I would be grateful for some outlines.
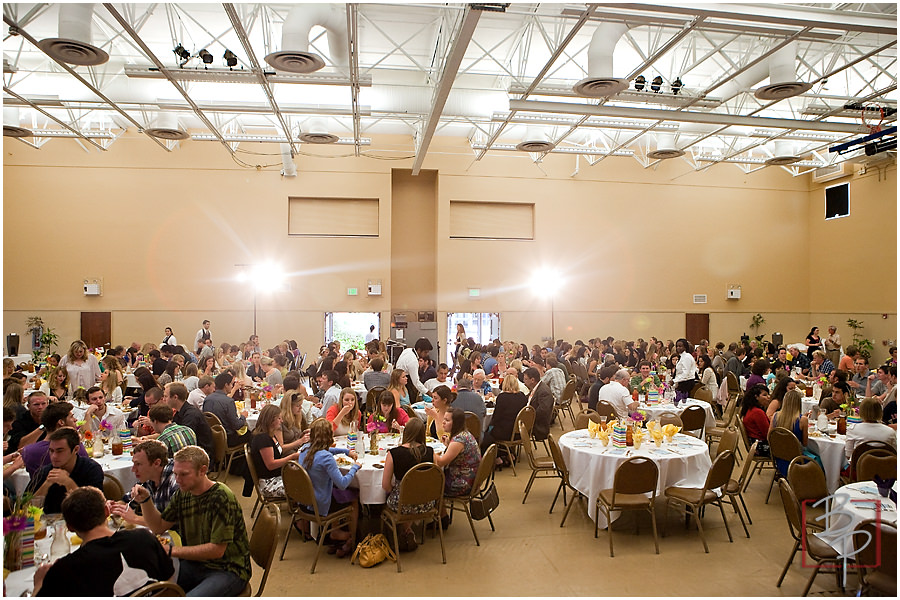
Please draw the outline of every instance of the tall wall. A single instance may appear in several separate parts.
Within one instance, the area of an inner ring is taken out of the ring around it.
[[[498,153],[476,162],[464,140],[436,138],[418,179],[408,173],[411,161],[347,157],[345,148],[314,148],[317,156],[298,156],[298,177],[285,179],[272,169],[241,169],[218,144],[189,141],[169,154],[135,135],[126,135],[106,152],[85,152],[72,141],[54,140],[38,151],[13,141],[4,142],[4,332],[25,333],[25,317],[38,314],[67,341],[79,336],[80,311],[112,311],[112,343],[161,340],[163,327],[172,326],[180,340],[191,340],[203,318],[210,318],[215,340],[241,341],[251,332],[254,288],[258,304],[258,331],[265,346],[290,337],[313,352],[322,341],[324,311],[382,312],[382,331],[386,333],[391,309],[436,309],[442,338],[448,312],[500,312],[502,337],[532,344],[550,333],[549,285],[557,289],[554,306],[556,336],[571,339],[607,335],[626,338],[683,336],[685,312],[709,312],[711,340],[730,340],[749,330],[750,316],[759,311],[768,321],[761,332],[782,331],[787,341],[803,340],[811,325],[843,324],[850,314],[865,321],[869,338],[896,340],[896,169],[852,179],[850,218],[824,222],[819,189],[774,167],[746,175],[733,166],[721,164],[696,174],[683,160],[667,161],[650,170],[627,158],[609,158],[592,167],[569,156],[550,155],[539,166],[520,154]],[[378,238],[288,237],[287,196],[379,197]],[[449,238],[449,201],[535,202],[534,241],[466,240]],[[237,264],[277,259],[288,273],[286,291],[269,293],[270,282],[236,283]],[[277,162],[278,147],[256,144],[240,148],[273,156],[238,154],[253,165]],[[542,265],[560,270],[561,281],[532,283],[532,273]],[[82,279],[103,277],[103,297],[84,297]],[[382,279],[384,295],[371,298],[364,293],[367,279]],[[742,300],[725,300],[727,284],[742,285]],[[693,305],[693,294],[707,294],[708,304]],[[871,286],[859,287],[859,270],[869,275]],[[468,287],[481,287],[481,299],[469,299]],[[426,210],[419,214],[407,210],[419,200]],[[384,138],[388,144],[409,145],[403,138]],[[360,296],[347,296],[346,287],[359,287]]]

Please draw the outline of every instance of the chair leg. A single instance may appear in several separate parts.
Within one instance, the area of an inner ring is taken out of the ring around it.
[[[260,501],[259,496],[257,491],[257,496],[255,501],[254,506],[251,512],[251,518],[253,518],[256,512],[256,511],[260,504]]]
[[[605,509],[606,514],[608,523],[607,528],[609,547],[610,555],[611,558],[614,557],[613,537],[611,523],[611,509],[605,506],[606,510]],[[595,538],[596,536],[596,528],[597,526],[595,522]]]
[[[401,572],[400,551],[398,538],[397,525],[393,520],[391,523],[392,533],[394,544],[394,548],[396,552],[397,558],[397,572],[400,573]]]
[[[563,527],[570,510],[574,506],[576,499],[580,497],[580,494],[576,491],[573,490],[573,502],[569,503],[567,507],[562,520],[559,527]]]
[[[780,576],[776,585],[776,587],[780,587],[786,574],[791,566],[793,559],[798,550],[800,546],[800,541],[795,541],[793,548],[788,560],[785,565]]]
[[[463,506],[468,519],[469,524],[476,542],[476,546],[481,546],[477,536],[477,533],[474,526],[474,521],[472,518],[469,508],[468,503],[465,503]]]
[[[726,517],[724,509],[722,505],[721,498],[717,503],[724,522],[729,539],[730,542],[733,543],[733,538],[730,532],[730,528]]]
[[[743,498],[742,493],[739,493],[738,496],[743,507],[746,514],[748,523],[752,525],[752,519],[750,516],[749,510],[748,509]]]
[[[551,505],[549,512],[551,515],[555,505],[556,501],[557,501],[561,491],[565,494],[564,489],[565,485],[562,480],[558,488],[552,504]],[[564,503],[565,501],[565,495],[564,497]]]
[[[490,514],[488,514],[487,517],[492,531],[496,531],[495,527],[493,523],[492,518]]]
[[[698,507],[696,507],[692,512],[694,518],[697,524],[698,530],[706,553],[709,553],[708,545],[705,539],[705,535],[703,531],[700,517]]]
[[[291,534],[291,530],[294,529],[293,525],[295,521],[292,519],[291,523],[288,526],[287,533],[286,533],[281,553],[280,560],[283,560],[284,555],[289,538]]]
[[[778,472],[776,468],[772,479],[771,483],[770,481],[770,486],[767,494],[765,503],[768,504],[769,499],[775,482],[778,477]]]
[[[802,594],[803,598],[807,596],[812,585],[820,570],[821,564],[817,563],[810,577]]]
[[[525,490],[523,499],[522,503],[525,504],[532,485],[536,477],[537,471],[532,470],[531,476],[528,482]]]
[[[735,510],[738,515],[746,536],[749,540],[750,535],[743,517],[743,515],[738,506],[734,496],[730,496],[730,501]]]
[[[657,556],[660,553],[659,548],[659,544],[657,532],[657,527],[655,509],[651,503],[650,511],[651,517],[652,529],[654,537],[655,548]]]
[[[323,546],[325,537],[325,533],[324,528],[320,527],[319,538],[316,553],[310,571],[311,575],[315,573],[315,568]]]

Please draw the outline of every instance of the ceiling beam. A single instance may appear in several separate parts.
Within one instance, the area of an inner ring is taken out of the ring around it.
[[[170,72],[173,78],[179,81],[220,83],[238,83],[253,84],[257,83],[257,76],[246,69],[235,70],[228,68],[184,68]],[[350,78],[337,73],[320,73],[301,74],[279,73],[272,71],[264,71],[264,75],[268,83],[317,85],[351,86]],[[155,67],[146,66],[124,65],[124,74],[130,78],[165,79],[164,75]],[[358,86],[363,87],[371,87],[372,83],[371,76],[358,77]]]
[[[13,97],[28,105],[32,108],[58,124],[67,130],[73,133],[78,137],[87,141],[104,152],[107,149],[85,135],[80,131],[72,127],[63,121],[57,118],[22,96],[14,92],[6,86],[3,86],[3,91]]]
[[[412,175],[418,175],[437,127],[463,58],[481,15],[481,10],[469,5],[464,11],[460,25],[456,32],[448,54],[445,58],[440,78],[434,91],[431,109],[426,119],[425,124],[416,139],[416,152],[412,167]]]
[[[357,157],[361,154],[360,129],[360,106],[359,102],[360,82],[358,60],[359,53],[358,20],[358,4],[348,3],[346,7],[347,17],[349,64],[350,74],[351,102],[354,144],[354,152]]]

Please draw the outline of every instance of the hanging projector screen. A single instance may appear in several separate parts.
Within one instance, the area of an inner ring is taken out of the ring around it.
[[[825,189],[825,219],[829,220],[849,216],[849,183],[842,183]]]

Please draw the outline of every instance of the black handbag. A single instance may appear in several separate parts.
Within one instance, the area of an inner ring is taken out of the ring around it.
[[[488,489],[470,501],[470,512],[474,520],[482,520],[488,517],[496,509],[499,504],[499,495],[493,480]]]

